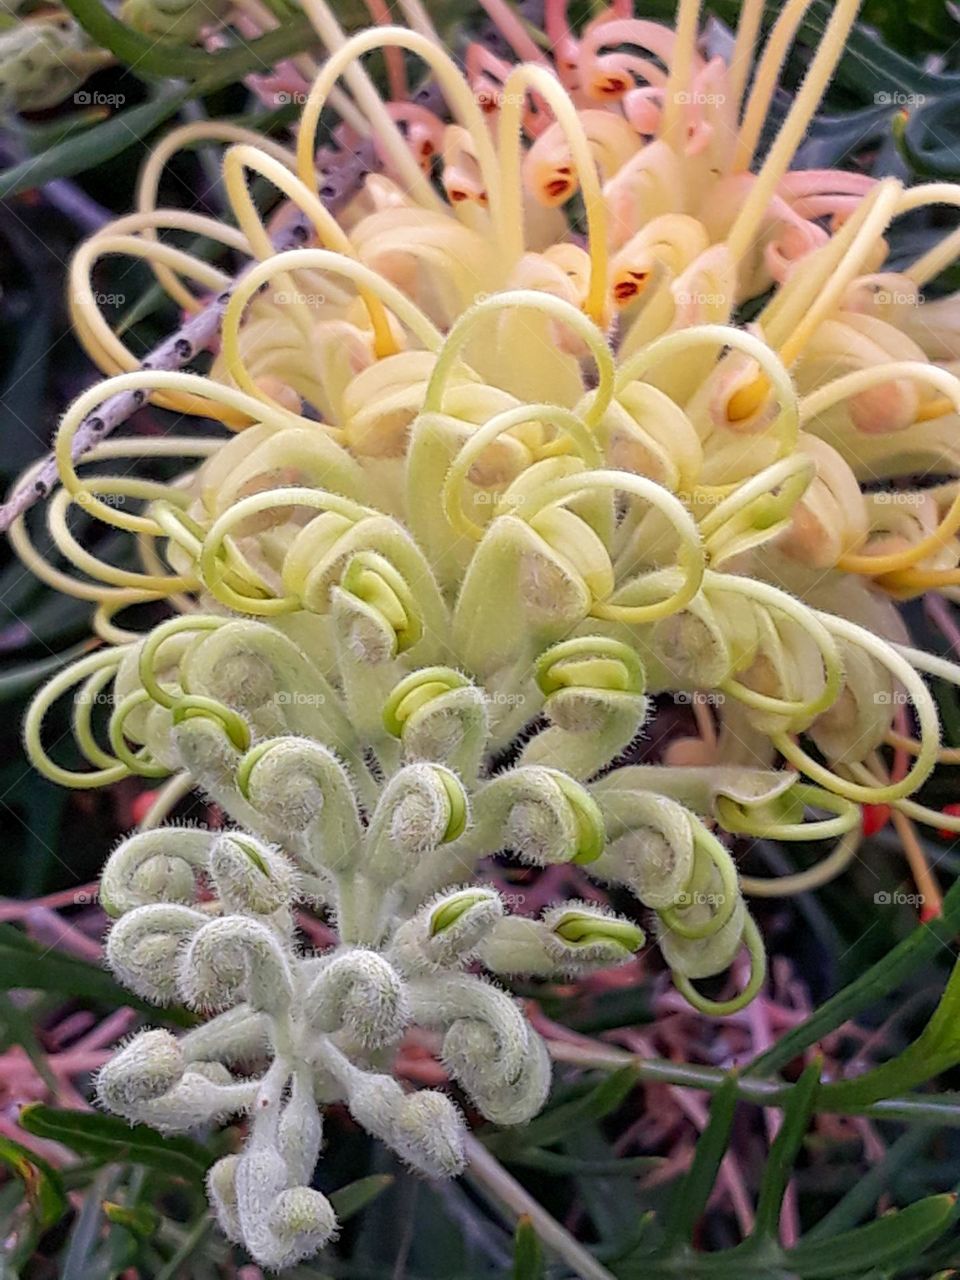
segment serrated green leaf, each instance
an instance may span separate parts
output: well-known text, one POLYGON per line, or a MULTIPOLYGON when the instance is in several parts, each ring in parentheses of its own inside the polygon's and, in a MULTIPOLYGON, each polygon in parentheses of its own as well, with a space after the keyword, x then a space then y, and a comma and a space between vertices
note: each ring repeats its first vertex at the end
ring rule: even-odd
POLYGON ((182 1137, 165 1137, 144 1125, 129 1125, 120 1119, 94 1112, 78 1112, 54 1108, 37 1103, 22 1108, 19 1119, 20 1127, 37 1136, 54 1140, 82 1155, 98 1159, 103 1163, 138 1164, 194 1182, 201 1182, 214 1157, 200 1144, 182 1137))
POLYGON ((333 1192, 329 1197, 339 1220, 344 1221, 355 1215, 382 1194, 394 1181, 393 1175, 372 1175, 353 1182, 333 1192))
POLYGON ((805 1280, 826 1280, 868 1270, 872 1267, 893 1267, 904 1261, 916 1259, 922 1251, 941 1236, 956 1216, 956 1196, 949 1194, 925 1198, 901 1210, 892 1212, 873 1222, 836 1237, 807 1243, 803 1241, 785 1254, 789 1269, 805 1280))
POLYGON ((512 1275, 513 1280, 540 1280, 543 1274, 543 1257, 541 1245, 529 1217, 522 1214, 517 1222, 514 1238, 514 1249, 512 1275))
POLYGON ((28 1148, 4 1136, 0 1136, 0 1161, 23 1182, 27 1201, 41 1231, 45 1231, 58 1222, 69 1209, 69 1205, 60 1175, 54 1168, 28 1148))

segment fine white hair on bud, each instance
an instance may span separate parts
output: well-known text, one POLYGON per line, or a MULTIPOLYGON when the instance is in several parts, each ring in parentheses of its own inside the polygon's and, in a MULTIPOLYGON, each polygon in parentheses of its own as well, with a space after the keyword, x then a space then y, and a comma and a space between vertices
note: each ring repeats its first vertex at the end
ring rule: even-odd
POLYGON ((369 1132, 376 1136, 416 1169, 430 1176, 454 1176, 464 1168, 464 1120, 458 1109, 446 1096, 431 1090, 408 1095, 392 1076, 353 1070, 347 1083, 347 1104, 353 1117, 369 1132))
POLYGON ((411 762, 428 761, 444 764, 467 780, 475 779, 481 766, 489 730, 488 710, 484 691, 468 682, 456 672, 445 668, 434 668, 438 678, 431 681, 426 678, 431 669, 424 673, 418 687, 409 691, 398 703, 398 692, 404 692, 411 682, 411 678, 401 682, 389 701, 385 719, 389 729, 401 738, 405 757, 411 762))
POLYGON ((273 825, 300 838, 295 843, 298 854, 310 869, 320 871, 327 869, 344 870, 357 860, 362 842, 362 831, 357 803, 348 773, 334 752, 318 742, 287 736, 260 743, 245 755, 238 772, 238 786, 246 799, 258 813, 265 815, 273 825))
POLYGON ((491 849, 509 848, 523 861, 536 866, 572 861, 585 862, 594 860, 603 848, 603 824, 599 809, 585 789, 556 770, 532 765, 512 769, 494 778, 477 793, 474 804, 475 820, 491 849))
POLYGON ((184 1055, 179 1041, 169 1031, 157 1029, 140 1032, 103 1066, 97 1076, 98 1097, 105 1107, 121 1114, 128 1114, 129 1109, 142 1102, 164 1095, 182 1079, 185 1066, 184 1055))
POLYGON ((281 1113, 277 1129, 277 1148, 286 1164, 291 1182, 296 1185, 308 1185, 312 1178, 323 1140, 323 1121, 317 1105, 309 1072, 301 1070, 294 1074, 288 1100, 281 1113))
POLYGON ((389 884, 408 875, 424 857, 442 844, 458 838, 467 823, 467 803, 462 784, 450 770, 433 764, 413 764, 402 767, 384 788, 370 824, 363 864, 364 874, 376 883, 389 884))
POLYGON ((217 1161, 209 1170, 206 1181, 207 1194, 219 1227, 228 1240, 237 1243, 243 1243, 243 1231, 239 1218, 236 1181, 238 1167, 241 1157, 235 1154, 230 1154, 217 1161))
POLYGON ((189 1066, 178 1083, 163 1095, 141 1101, 124 1109, 118 1106, 110 1108, 131 1120, 146 1123, 163 1133, 183 1133, 211 1123, 221 1123, 232 1114, 248 1110, 255 1100, 257 1088, 255 1081, 235 1081, 221 1063, 194 1063, 189 1066))
POLYGON ((693 877, 695 846, 693 820, 684 807, 664 796, 642 791, 615 790, 611 787, 595 793, 606 824, 609 840, 602 856, 591 870, 601 877, 626 884, 644 904, 654 909, 664 909, 679 901, 693 877))
POLYGON ((220 1061, 229 1065, 244 1065, 257 1062, 264 1057, 269 1047, 269 1020, 266 1014, 241 1006, 215 1016, 181 1036, 180 1044, 187 1061, 220 1061))
POLYGON ((398 973, 388 961, 374 951, 355 948, 336 955, 319 971, 304 994, 302 1001, 304 1016, 319 1031, 330 1033, 343 1028, 366 1048, 378 1048, 396 1040, 409 1020, 409 1013, 404 986, 398 973))
POLYGON ((410 982, 411 999, 417 1021, 426 1026, 445 1028, 442 1050, 444 1064, 485 1116, 520 1113, 527 1120, 541 1107, 549 1085, 549 1066, 544 1070, 534 1041, 538 1039, 515 1002, 492 984, 472 975, 446 975, 432 979, 420 979, 410 982))
POLYGON ((289 905, 296 887, 296 876, 292 864, 281 852, 249 836, 236 833, 225 833, 213 842, 209 856, 209 870, 224 910, 228 912, 247 911, 262 915, 269 915, 289 905))
POLYGON ((211 841, 210 833, 196 828, 161 827, 155 830, 137 833, 122 841, 111 854, 102 872, 100 888, 100 901, 108 915, 117 917, 137 907, 155 903, 191 903, 196 895, 196 873, 205 868, 211 841))
POLYGON ((632 922, 592 903, 571 901, 547 909, 540 920, 511 916, 500 920, 479 951, 483 963, 495 973, 549 976, 575 976, 598 969, 613 967, 630 960, 645 940, 643 930, 632 922))
POLYGON ((194 1007, 217 1009, 245 1000, 256 1009, 276 1014, 288 1007, 293 993, 293 979, 289 962, 279 939, 269 927, 254 919, 237 915, 209 921, 198 930, 182 955, 180 963, 179 988, 184 999, 194 1007))
POLYGON ((471 959, 483 940, 504 916, 503 900, 494 889, 484 886, 466 886, 439 893, 396 929, 389 950, 390 957, 404 973, 414 976, 426 972, 459 967, 471 959))
POLYGON ((208 916, 192 908, 175 904, 155 904, 135 908, 115 923, 108 936, 105 949, 107 962, 122 983, 143 998, 159 1004, 168 1004, 178 999, 178 954, 189 938, 206 924, 208 916))
POLYGON ((203 787, 215 794, 223 784, 232 782, 240 757, 240 752, 220 722, 209 716, 195 716, 174 725, 171 732, 181 766, 203 787))
POLYGON ((435 1090, 423 1090, 405 1096, 395 1115, 392 1133, 392 1145, 405 1160, 428 1176, 448 1178, 458 1176, 466 1166, 465 1145, 465 1123, 459 1110, 447 1096, 435 1090))
POLYGON ((337 1233, 337 1221, 333 1207, 323 1194, 305 1186, 290 1186, 287 1165, 277 1149, 268 1148, 247 1150, 235 1167, 236 1213, 243 1242, 257 1263, 274 1271, 289 1268, 323 1248, 337 1233))

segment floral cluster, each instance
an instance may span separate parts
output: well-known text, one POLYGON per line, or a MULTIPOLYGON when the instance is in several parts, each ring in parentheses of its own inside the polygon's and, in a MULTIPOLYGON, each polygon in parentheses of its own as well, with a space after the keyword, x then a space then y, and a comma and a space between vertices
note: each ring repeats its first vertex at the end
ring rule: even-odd
MULTIPOLYGON (((644 944, 639 924, 592 901, 558 901, 537 918, 511 913, 490 882, 489 859, 511 856, 532 869, 564 864, 634 896, 682 993, 705 1014, 740 1009, 764 982, 764 948, 744 895, 790 893, 839 875, 859 849, 862 805, 891 805, 909 838, 912 820, 960 830, 916 796, 946 752, 925 674, 960 683, 960 669, 912 647, 895 600, 960 585, 960 497, 953 482, 918 488, 911 475, 952 476, 960 393, 955 298, 925 303, 922 291, 957 255, 957 233, 896 274, 883 271, 890 222, 928 204, 960 204, 960 188, 789 168, 853 22, 856 5, 840 0, 776 140, 751 170, 777 77, 804 8, 784 7, 754 64, 762 5, 746 0, 729 62, 700 55, 697 4, 681 0, 675 31, 635 18, 620 3, 575 35, 561 5, 547 4, 551 63, 503 5, 488 3, 520 65, 473 46, 464 76, 430 30, 382 26, 346 40, 324 0, 303 0, 329 55, 307 92, 293 150, 232 124, 186 124, 152 152, 133 213, 88 239, 74 259, 69 290, 78 333, 107 377, 69 408, 56 437, 59 487, 46 508, 57 564, 38 550, 21 515, 10 534, 24 562, 55 587, 94 602, 100 647, 50 680, 26 715, 26 749, 40 771, 70 787, 170 777, 141 832, 121 844, 104 871, 111 965, 134 992, 214 1014, 178 1041, 161 1030, 140 1033, 101 1074, 100 1099, 119 1114, 172 1131, 248 1113, 247 1146, 214 1167, 209 1190, 223 1229, 266 1266, 286 1266, 320 1248, 337 1229, 331 1205, 309 1185, 322 1140, 321 1110, 336 1101, 416 1169, 451 1175, 462 1167, 464 1118, 445 1093, 404 1093, 390 1065, 409 1026, 441 1033, 440 1058, 477 1111, 498 1124, 522 1123, 541 1107, 550 1081, 545 1047, 497 978, 570 977, 631 958, 644 944), (100 258, 120 254, 146 260, 172 299, 193 315, 216 299, 223 318, 211 368, 203 375, 141 364, 99 311, 93 279, 100 258), (237 226, 155 204, 164 166, 177 149, 202 139, 224 142, 223 177, 237 226), (383 101, 360 61, 371 50, 404 51, 425 61, 447 106, 383 101), (739 877, 725 835, 834 845, 813 867, 778 879, 739 877), (317 167, 317 128, 335 94, 344 146, 369 142, 380 167, 345 197, 317 167), (120 400, 224 424, 206 434, 106 439, 120 400), (691 704, 700 736, 670 743, 660 764, 634 762, 658 702, 691 704), (68 693, 85 771, 58 765, 41 741, 47 712, 68 693), (190 789, 202 790, 233 823, 223 834, 158 825, 190 789), (207 237, 250 260, 239 278, 177 246, 169 232, 207 237), (300 950, 293 905, 327 915, 338 942, 319 954, 300 950), (130 538, 131 557, 104 559, 83 545, 77 513, 130 538), (121 618, 143 604, 173 615, 143 634, 121 618), (255 175, 282 196, 266 218, 249 189, 255 175), (186 460, 175 481, 153 478, 154 463, 186 460)), ((182 364, 199 354, 184 336, 171 344, 182 364)))

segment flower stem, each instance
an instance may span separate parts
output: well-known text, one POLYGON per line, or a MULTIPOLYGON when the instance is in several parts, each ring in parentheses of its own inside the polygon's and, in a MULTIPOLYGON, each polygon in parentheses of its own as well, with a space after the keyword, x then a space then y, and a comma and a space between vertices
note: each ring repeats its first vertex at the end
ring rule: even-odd
POLYGON ((612 1275, 525 1190, 476 1137, 468 1135, 466 1139, 466 1150, 469 1162, 466 1176, 478 1183, 516 1216, 526 1215, 543 1244, 565 1262, 581 1280, 613 1280, 612 1275))

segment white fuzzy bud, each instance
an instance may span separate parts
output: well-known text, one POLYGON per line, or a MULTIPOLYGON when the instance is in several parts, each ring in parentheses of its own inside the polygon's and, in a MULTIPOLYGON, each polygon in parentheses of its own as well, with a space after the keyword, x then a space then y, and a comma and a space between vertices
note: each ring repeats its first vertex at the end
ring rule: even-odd
POLYGON ((153 903, 192 903, 196 895, 196 872, 205 867, 211 838, 209 832, 193 828, 168 827, 134 834, 123 841, 110 855, 101 875, 100 901, 109 915, 116 917, 137 907, 153 903))
POLYGON ((195 1007, 218 1009, 246 1000, 256 1009, 277 1013, 288 1007, 292 996, 293 980, 288 960, 275 933, 265 925, 253 919, 239 916, 232 916, 207 922, 196 934, 181 958, 179 988, 185 1000, 195 1007))
POLYGON ((336 1216, 328 1199, 319 1192, 305 1186, 288 1187, 289 1170, 278 1150, 250 1150, 240 1158, 235 1171, 236 1211, 242 1241, 257 1263, 270 1269, 279 1270, 293 1266, 322 1249, 336 1234, 337 1226, 336 1216))
POLYGON ((290 1096, 280 1116, 277 1133, 277 1147, 287 1167, 290 1181, 295 1185, 310 1185, 322 1145, 323 1125, 308 1073, 299 1071, 293 1078, 290 1096))
POLYGON ((476 796, 474 806, 478 840, 487 842, 488 851, 509 847, 523 862, 538 866, 571 861, 587 862, 596 858, 603 848, 603 824, 599 809, 586 790, 557 771, 539 766, 523 766, 494 777, 476 796))
POLYGON ((112 1108, 129 1119, 148 1124, 162 1133, 183 1133, 211 1123, 221 1123, 233 1114, 248 1110, 255 1100, 257 1088, 256 1081, 235 1081, 220 1063, 196 1063, 190 1065, 179 1082, 164 1095, 146 1100, 123 1111, 119 1108, 112 1108))
POLYGON ((347 1103, 351 1113, 361 1126, 393 1149, 410 1165, 429 1176, 443 1177, 456 1176, 464 1167, 464 1123, 460 1112, 448 1098, 434 1091, 422 1091, 407 1095, 393 1077, 367 1072, 355 1072, 348 1085, 347 1103))
POLYGON ((198 783, 213 794, 217 794, 225 785, 231 789, 241 755, 236 745, 232 742, 221 723, 208 716, 196 716, 174 725, 171 732, 177 755, 182 766, 198 783))
POLYGON ((604 818, 609 840, 602 856, 591 869, 591 873, 626 884, 645 905, 658 910, 669 907, 678 901, 689 885, 694 869, 694 831, 691 817, 681 805, 664 796, 642 791, 612 790, 595 792, 604 818))
POLYGON ((184 1056, 179 1042, 170 1032, 163 1030, 147 1030, 139 1033, 107 1062, 97 1076, 97 1092, 101 1103, 112 1111, 126 1115, 139 1104, 165 1094, 181 1080, 185 1067, 184 1056))
POLYGON ((275 739, 259 744, 244 758, 238 776, 238 784, 244 796, 257 812, 265 815, 276 827, 304 838, 297 850, 311 868, 342 871, 358 859, 362 843, 362 830, 355 797, 349 775, 335 754, 318 742, 291 737, 275 739))
POLYGON ((171 1003, 178 998, 178 954, 182 946, 209 920, 206 915, 189 907, 172 904, 159 904, 139 907, 122 917, 111 929, 106 942, 106 959, 122 984, 143 998, 161 1004, 171 1003))
POLYGON ((367 1048, 376 1048, 394 1042, 400 1035, 409 1019, 404 987, 399 975, 389 962, 375 952, 358 948, 335 955, 317 974, 303 997, 302 1008, 309 1023, 319 1031, 331 1033, 343 1028, 361 1045, 367 1048))
POLYGON ((236 1179, 241 1156, 231 1154, 222 1158, 211 1167, 208 1173, 206 1183, 208 1197, 215 1214, 218 1225, 225 1236, 232 1242, 242 1243, 242 1230, 238 1213, 236 1179))
POLYGON ((539 1041, 513 999, 489 983, 471 975, 452 975, 410 982, 410 990, 415 1019, 424 1026, 447 1027, 442 1050, 444 1064, 485 1116, 499 1123, 516 1123, 530 1118, 542 1105, 549 1087, 549 1062, 545 1062, 539 1041), (500 1120, 506 1115, 521 1118, 500 1120))
POLYGON ((230 912, 247 911, 263 915, 269 915, 289 905, 295 889, 296 875, 291 863, 281 852, 245 834, 226 833, 215 841, 210 851, 209 870, 224 910, 230 912))
POLYGON ((410 919, 399 926, 394 935, 389 952, 391 958, 403 972, 413 975, 451 967, 459 967, 468 961, 486 936, 503 917, 504 909, 502 900, 496 891, 484 886, 466 886, 460 889, 445 891, 435 896, 410 919))
POLYGON ((644 932, 635 924, 591 903, 565 902, 547 910, 541 920, 510 916, 500 921, 480 950, 480 958, 487 967, 498 974, 523 974, 545 976, 573 976, 622 964, 630 959, 644 942, 644 932))
POLYGON ((384 789, 372 819, 363 862, 363 874, 379 884, 389 884, 408 875, 430 852, 460 836, 467 822, 467 801, 462 785, 450 770, 433 764, 416 764, 406 766, 397 772, 384 789))
POLYGON ((445 1095, 435 1090, 422 1090, 405 1096, 395 1116, 391 1144, 407 1162, 429 1176, 446 1178, 459 1176, 466 1164, 464 1144, 465 1127, 462 1115, 452 1101, 445 1095))

